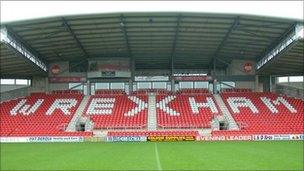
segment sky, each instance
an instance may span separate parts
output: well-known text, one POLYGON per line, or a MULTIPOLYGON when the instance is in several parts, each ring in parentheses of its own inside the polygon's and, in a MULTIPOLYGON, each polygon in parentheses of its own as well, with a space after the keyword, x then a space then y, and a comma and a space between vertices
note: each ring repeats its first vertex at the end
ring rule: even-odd
POLYGON ((161 1, 84 1, 10 1, 1 1, 1 22, 6 22, 20 20, 39 18, 54 16, 81 14, 101 13, 122 12, 172 12, 204 12, 223 13, 246 14, 260 15, 278 17, 298 19, 303 19, 304 1, 227 1, 161 1))

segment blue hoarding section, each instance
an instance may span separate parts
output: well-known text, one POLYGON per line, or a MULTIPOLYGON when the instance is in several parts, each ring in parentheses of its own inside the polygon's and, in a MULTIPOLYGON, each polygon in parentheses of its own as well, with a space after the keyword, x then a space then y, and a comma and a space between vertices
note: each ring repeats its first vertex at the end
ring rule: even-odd
POLYGON ((110 142, 142 142, 147 141, 147 137, 143 136, 109 136, 108 138, 107 136, 107 141, 110 142))

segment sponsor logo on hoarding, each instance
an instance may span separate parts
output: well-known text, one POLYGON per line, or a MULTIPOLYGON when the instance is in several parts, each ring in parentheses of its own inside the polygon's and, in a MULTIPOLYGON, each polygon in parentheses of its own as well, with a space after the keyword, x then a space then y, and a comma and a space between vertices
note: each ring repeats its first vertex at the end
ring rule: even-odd
POLYGON ((201 137, 201 140, 204 141, 224 141, 235 140, 246 141, 250 140, 259 141, 265 141, 282 140, 304 140, 304 135, 302 134, 284 134, 266 135, 263 134, 259 135, 247 135, 229 136, 217 136, 205 137, 201 137))
POLYGON ((195 141, 196 139, 196 137, 194 136, 148 136, 147 139, 147 141, 195 141))
POLYGON ((46 137, 30 137, 28 138, 28 142, 83 142, 84 140, 84 138, 82 137, 50 137, 44 136, 46 137))
POLYGON ((245 141, 252 140, 252 136, 250 135, 241 135, 237 136, 216 136, 206 137, 202 137, 202 140, 205 141, 230 141, 234 140, 245 141))
POLYGON ((290 136, 290 140, 304 140, 304 134, 291 134, 290 136))
POLYGON ((108 138, 107 136, 107 141, 110 142, 134 142, 143 141, 147 141, 147 137, 143 136, 109 136, 108 138))
POLYGON ((290 135, 288 134, 284 135, 274 135, 274 140, 290 140, 290 135))
POLYGON ((272 135, 255 135, 253 136, 254 138, 252 139, 257 140, 274 140, 274 136, 272 135))
POLYGON ((84 138, 82 137, 53 137, 45 136, 41 136, 39 137, 1 137, 1 143, 7 143, 30 142, 83 142, 84 140, 84 138))
POLYGON ((1 143, 24 143, 28 142, 28 138, 26 137, 1 137, 0 140, 1 143))

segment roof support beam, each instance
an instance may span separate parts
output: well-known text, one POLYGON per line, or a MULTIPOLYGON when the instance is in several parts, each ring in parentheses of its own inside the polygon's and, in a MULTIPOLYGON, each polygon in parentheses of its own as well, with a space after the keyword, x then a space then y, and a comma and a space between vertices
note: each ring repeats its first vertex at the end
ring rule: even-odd
POLYGON ((131 80, 134 80, 135 66, 136 68, 135 64, 135 60, 132 54, 132 53, 129 42, 127 31, 125 18, 123 14, 121 14, 120 17, 120 28, 123 34, 124 39, 125 41, 125 45, 127 49, 127 53, 130 60, 131 77, 131 80))
POLYGON ((8 26, 3 26, 5 27, 1 28, 1 42, 3 43, 16 54, 19 54, 27 59, 33 66, 37 66, 38 68, 44 72, 47 72, 47 63, 46 63, 41 59, 41 55, 36 51, 25 41, 8 26))
POLYGON ((89 56, 87 52, 81 43, 72 29, 65 18, 63 17, 62 16, 62 21, 63 25, 71 35, 75 41, 77 45, 82 51, 86 58, 89 58, 89 56))
MULTIPOLYGON (((238 26, 239 26, 239 21, 240 17, 238 15, 234 20, 233 24, 231 26, 225 35, 223 39, 219 45, 216 49, 212 57, 213 57, 209 63, 209 66, 211 66, 213 61, 213 78, 216 79, 216 61, 219 60, 218 55, 218 54, 220 51, 225 45, 232 31, 238 26)), ((214 89, 214 93, 216 92, 214 89)), ((225 63, 224 63, 224 64, 228 65, 225 63)), ((215 82, 214 85, 216 84, 215 82)), ((216 88, 215 86, 214 88, 216 88)))
MULTIPOLYGON (((219 55, 218 54, 223 47, 225 46, 228 39, 233 30, 238 26, 239 26, 239 22, 240 18, 238 15, 234 20, 233 24, 231 26, 226 33, 223 39, 219 45, 216 49, 212 57, 215 58, 219 55)), ((211 62, 214 60, 212 58, 211 61, 209 63, 211 66, 211 62)))
POLYGON ((283 34, 270 44, 262 53, 257 56, 256 57, 257 60, 260 60, 263 56, 277 45, 278 45, 279 42, 283 40, 282 39, 286 37, 288 33, 290 33, 295 27, 297 23, 296 22, 292 24, 283 32, 283 34))
POLYGON ((174 72, 174 58, 176 50, 176 46, 178 37, 179 30, 181 21, 181 15, 180 13, 177 17, 177 21, 176 24, 174 37, 172 45, 171 56, 171 63, 170 61, 171 65, 171 76, 173 76, 174 72))
POLYGON ((294 46, 294 43, 299 40, 304 39, 302 31, 304 30, 304 25, 299 23, 294 23, 296 24, 293 24, 290 30, 286 30, 284 34, 278 40, 273 43, 275 45, 268 51, 267 49, 267 53, 259 58, 260 60, 257 61, 256 66, 256 71, 259 72, 260 72, 262 68, 264 68, 271 63, 280 57, 282 52, 287 51, 293 46, 294 46))

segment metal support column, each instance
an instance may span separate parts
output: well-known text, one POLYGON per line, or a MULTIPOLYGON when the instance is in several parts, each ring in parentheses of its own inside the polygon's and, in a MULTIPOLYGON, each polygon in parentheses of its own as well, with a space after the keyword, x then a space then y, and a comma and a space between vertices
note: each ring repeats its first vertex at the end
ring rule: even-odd
POLYGON ((48 77, 45 77, 45 92, 48 93, 49 91, 49 86, 48 77))
POLYGON ((129 79, 129 93, 130 95, 133 91, 133 80, 131 79, 129 79))
POLYGON ((86 85, 87 83, 87 95, 91 95, 91 84, 89 80, 88 79, 86 85))
POLYGON ((272 78, 270 74, 269 77, 269 92, 272 92, 272 78))
POLYGON ((259 76, 257 75, 255 75, 255 82, 254 89, 255 87, 255 92, 259 92, 259 76))
POLYGON ((175 79, 174 81, 173 77, 171 77, 171 91, 174 92, 175 92, 175 79))
POLYGON ((171 58, 169 59, 171 59, 170 63, 171 65, 170 69, 171 73, 171 91, 175 91, 174 76, 174 60, 176 48, 176 47, 179 33, 181 21, 181 14, 179 14, 176 19, 176 22, 175 33, 173 38, 171 54, 171 58))
POLYGON ((217 94, 217 86, 216 71, 216 55, 213 60, 213 81, 214 79, 213 84, 213 93, 216 94, 217 94))

